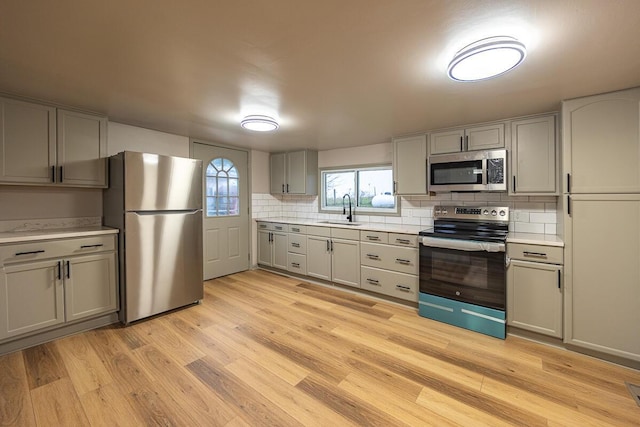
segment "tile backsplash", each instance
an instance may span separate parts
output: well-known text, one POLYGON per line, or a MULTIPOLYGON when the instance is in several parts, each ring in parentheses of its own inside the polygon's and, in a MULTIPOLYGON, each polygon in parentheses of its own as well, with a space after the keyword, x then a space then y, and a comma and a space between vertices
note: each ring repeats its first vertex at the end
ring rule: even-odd
MULTIPOLYGON (((556 234, 557 228, 557 196, 510 196, 500 193, 439 193, 433 196, 406 196, 401 198, 401 216, 359 215, 356 209, 355 220, 359 222, 365 222, 422 226, 426 228, 433 226, 433 206, 444 205, 485 206, 490 205, 510 207, 510 231, 543 234, 556 234)), ((272 194, 253 193, 252 198, 253 219, 283 217, 316 220, 332 220, 345 219, 344 215, 322 213, 318 212, 318 196, 270 195, 272 194)))

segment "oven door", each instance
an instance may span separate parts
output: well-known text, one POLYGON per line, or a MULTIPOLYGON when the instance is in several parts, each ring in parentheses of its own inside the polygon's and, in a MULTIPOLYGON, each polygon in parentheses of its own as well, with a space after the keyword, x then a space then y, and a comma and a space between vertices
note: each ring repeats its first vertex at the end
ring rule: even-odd
POLYGON ((420 292, 472 304, 496 309, 504 311, 506 300, 506 266, 505 247, 504 243, 497 243, 429 237, 423 237, 420 247, 420 292))

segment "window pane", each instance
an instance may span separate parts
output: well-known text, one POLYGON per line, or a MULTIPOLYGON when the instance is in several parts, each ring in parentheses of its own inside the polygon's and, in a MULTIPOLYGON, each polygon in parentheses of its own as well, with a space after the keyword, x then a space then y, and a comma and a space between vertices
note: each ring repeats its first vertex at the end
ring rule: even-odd
POLYGON ((342 206, 343 195, 348 194, 353 198, 355 197, 355 172, 351 171, 345 172, 328 172, 324 174, 325 205, 328 207, 337 206, 342 206))
POLYGON ((231 215, 239 215, 239 198, 237 197, 229 197, 229 210, 228 214, 231 215))
POLYGON ((219 177, 218 180, 217 187, 218 195, 221 196, 226 196, 228 193, 228 182, 227 178, 219 177))
POLYGON ((217 170, 221 170, 222 168, 222 163, 223 159, 221 158, 215 158, 211 163, 217 170))
POLYGON ((217 216, 215 200, 216 200, 215 197, 207 197, 206 200, 206 209, 207 209, 206 213, 207 217, 217 216))
POLYGON ((233 163, 229 160, 227 159, 223 159, 223 170, 227 171, 228 170, 233 167, 233 163))
POLYGON ((231 177, 238 177, 237 169, 234 167, 233 167, 228 171, 228 175, 231 177))
POLYGON ((232 196, 239 196, 238 191, 238 179, 229 178, 229 195, 232 196))
POLYGON ((391 169, 380 169, 378 170, 363 170, 358 172, 358 206, 362 207, 385 208, 395 208, 395 198, 393 195, 393 178, 391 169))
POLYGON ((215 196, 216 194, 216 178, 214 177, 207 177, 206 180, 206 195, 209 196, 215 196))
POLYGON ((206 175, 209 176, 215 176, 216 172, 216 171, 212 164, 210 163, 207 167, 206 171, 206 175))

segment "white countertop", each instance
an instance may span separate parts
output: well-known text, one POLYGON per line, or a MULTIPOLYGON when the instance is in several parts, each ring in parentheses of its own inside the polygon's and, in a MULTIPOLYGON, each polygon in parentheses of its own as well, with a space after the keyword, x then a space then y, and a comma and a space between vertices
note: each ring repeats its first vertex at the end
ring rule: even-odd
POLYGON ((33 241, 79 237, 83 237, 110 234, 117 234, 120 230, 102 226, 93 226, 91 227, 65 228, 55 229, 47 229, 27 231, 7 232, 0 232, 0 244, 13 243, 20 243, 33 241))
POLYGON ((526 233, 522 233, 510 232, 507 237, 507 243, 517 243, 538 245, 553 246, 564 247, 564 243, 561 238, 555 235, 544 234, 526 233))
POLYGON ((260 218, 254 219, 258 222, 262 222, 281 223, 301 225, 351 229, 358 230, 378 231, 417 235, 421 231, 426 228, 421 226, 395 224, 369 223, 360 223, 356 221, 356 223, 361 225, 347 225, 345 220, 343 225, 340 221, 322 220, 315 220, 292 218, 285 218, 277 217, 275 218, 260 218), (331 221, 331 223, 325 222, 327 221, 331 221))

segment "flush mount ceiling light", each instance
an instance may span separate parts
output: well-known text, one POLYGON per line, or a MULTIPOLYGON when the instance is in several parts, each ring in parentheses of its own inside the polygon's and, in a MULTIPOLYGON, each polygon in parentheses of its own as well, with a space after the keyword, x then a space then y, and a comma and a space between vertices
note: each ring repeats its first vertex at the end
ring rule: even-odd
POLYGON ((267 116, 259 115, 250 115, 243 118, 241 122, 241 126, 245 129, 256 131, 264 132, 276 130, 279 126, 277 122, 272 118, 267 116))
POLYGON ((458 81, 476 81, 488 79, 505 73, 519 65, 525 59, 526 53, 526 49, 525 45, 514 38, 506 36, 498 36, 480 40, 469 45, 458 51, 448 67, 448 74, 451 79, 458 81))

